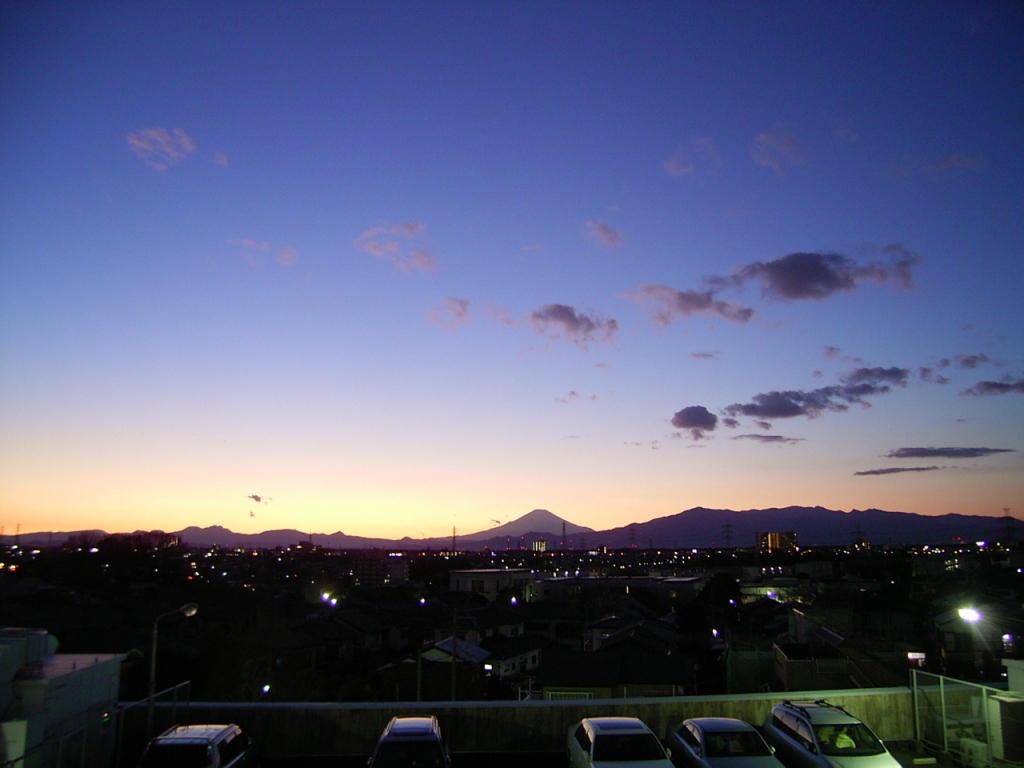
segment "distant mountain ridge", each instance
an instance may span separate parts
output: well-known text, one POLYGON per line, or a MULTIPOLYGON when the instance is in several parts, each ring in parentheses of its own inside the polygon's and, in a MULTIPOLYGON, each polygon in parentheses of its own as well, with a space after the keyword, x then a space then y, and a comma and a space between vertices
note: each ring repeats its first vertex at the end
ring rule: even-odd
MULTIPOLYGON (((543 541, 548 550, 561 549, 651 547, 673 548, 754 547, 757 532, 780 531, 795 532, 799 546, 849 544, 860 539, 878 545, 945 544, 961 541, 1024 539, 1024 522, 1015 518, 951 514, 936 516, 873 509, 845 512, 818 507, 788 507, 739 511, 697 507, 669 516, 601 531, 571 523, 546 510, 537 509, 511 522, 480 532, 456 537, 456 548, 462 550, 533 548, 534 543, 543 541), (562 542, 563 522, 567 541, 562 542)), ((173 533, 189 545, 255 548, 285 547, 312 540, 314 545, 337 549, 450 549, 453 537, 387 539, 352 536, 339 532, 327 534, 302 532, 289 528, 252 534, 238 533, 220 526, 190 527, 173 533)), ((19 534, 21 546, 45 546, 61 544, 73 536, 81 540, 97 541, 108 534, 102 531, 90 531, 19 534)), ((15 537, 6 535, 3 540, 10 544, 15 537)))
POLYGON ((489 539, 497 537, 516 537, 528 535, 534 533, 561 534, 563 527, 567 535, 594 533, 593 529, 577 525, 567 521, 557 516, 545 509, 536 509, 523 516, 506 524, 474 534, 470 534, 465 538, 474 539, 479 537, 489 539))

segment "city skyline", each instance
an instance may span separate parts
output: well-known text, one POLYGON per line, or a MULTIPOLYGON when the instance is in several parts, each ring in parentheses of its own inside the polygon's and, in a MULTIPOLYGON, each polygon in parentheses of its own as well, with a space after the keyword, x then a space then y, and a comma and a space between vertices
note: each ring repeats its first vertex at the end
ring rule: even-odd
POLYGON ((601 530, 694 508, 750 509, 796 505, 996 516, 1024 506, 1024 311, 1024 172, 1024 9, 1013 3, 770 4, 356 3, 339 5, 266 3, 6 4, 0 11, 0 518, 7 531, 176 529, 215 524, 243 533, 291 527, 389 539, 485 530, 539 508, 601 530))

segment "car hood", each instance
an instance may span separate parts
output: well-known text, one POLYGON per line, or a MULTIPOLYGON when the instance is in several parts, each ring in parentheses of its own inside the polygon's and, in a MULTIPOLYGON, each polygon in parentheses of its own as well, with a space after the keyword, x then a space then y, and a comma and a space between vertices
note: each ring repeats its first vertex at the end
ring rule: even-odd
POLYGON ((729 757, 709 758, 706 762, 710 764, 712 768, 783 768, 780 762, 774 756, 768 755, 763 756, 729 757))
POLYGON ((901 768, 901 764, 887 752, 875 755, 842 757, 834 756, 827 756, 828 762, 835 768, 901 768))
POLYGON ((592 763, 592 768, 674 768, 673 764, 668 758, 661 760, 621 761, 599 761, 592 763))

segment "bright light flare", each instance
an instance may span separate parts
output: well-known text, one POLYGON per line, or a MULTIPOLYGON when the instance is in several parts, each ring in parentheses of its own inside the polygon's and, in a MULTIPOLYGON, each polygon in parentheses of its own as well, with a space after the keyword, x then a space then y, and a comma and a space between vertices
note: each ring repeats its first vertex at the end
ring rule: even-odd
POLYGON ((958 613, 959 617, 965 621, 972 623, 978 623, 981 619, 981 614, 976 608, 959 608, 958 613))

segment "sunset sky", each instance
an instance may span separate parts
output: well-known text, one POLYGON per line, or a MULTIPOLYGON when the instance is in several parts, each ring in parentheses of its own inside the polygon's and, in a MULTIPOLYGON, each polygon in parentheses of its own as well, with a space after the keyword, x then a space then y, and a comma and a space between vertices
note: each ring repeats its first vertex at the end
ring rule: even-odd
POLYGON ((1024 5, 1016 2, 410 2, 11 2, 0 4, 0 523, 6 532, 163 529, 216 524, 244 533, 280 528, 398 538, 476 532, 541 508, 600 530, 702 506, 741 509, 787 506, 1024 516, 1024 5))

